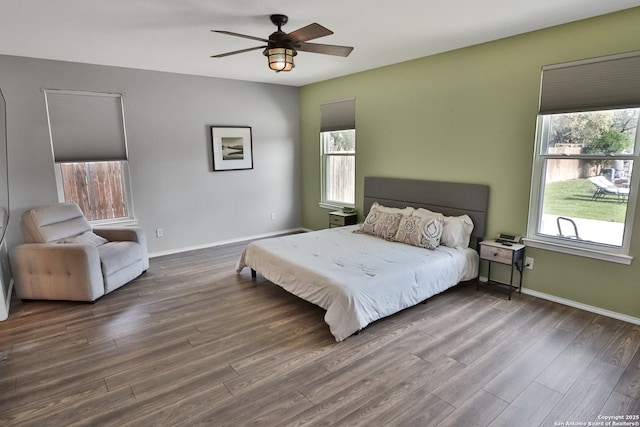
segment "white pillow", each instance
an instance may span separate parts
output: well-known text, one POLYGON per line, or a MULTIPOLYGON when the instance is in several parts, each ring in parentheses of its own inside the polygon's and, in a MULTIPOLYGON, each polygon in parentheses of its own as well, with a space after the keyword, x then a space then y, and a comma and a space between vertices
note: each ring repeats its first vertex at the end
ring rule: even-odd
POLYGON ((386 213, 393 214, 411 215, 415 210, 413 207, 397 208, 384 206, 378 203, 379 202, 374 202, 371 207, 370 211, 375 210, 386 213))
POLYGON ((439 217, 440 218, 444 218, 444 216, 442 213, 434 212, 424 208, 418 208, 411 214, 414 216, 418 216, 424 218, 429 218, 427 219, 439 217))
POLYGON ((470 217, 467 214, 456 217, 444 217, 444 228, 441 239, 441 244, 449 247, 461 249, 467 248, 469 245, 471 235, 474 225, 470 217))

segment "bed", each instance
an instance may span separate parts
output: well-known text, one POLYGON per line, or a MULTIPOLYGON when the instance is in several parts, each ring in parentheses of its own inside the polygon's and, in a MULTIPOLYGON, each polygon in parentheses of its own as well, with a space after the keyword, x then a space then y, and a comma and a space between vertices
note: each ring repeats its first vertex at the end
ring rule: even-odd
POLYGON ((334 228, 255 241, 245 247, 237 263, 236 269, 239 274, 246 267, 289 292, 326 310, 325 320, 336 341, 341 341, 362 329, 372 322, 417 304, 461 282, 477 277, 479 260, 474 242, 483 237, 485 231, 489 188, 484 185, 376 177, 366 177, 364 189, 364 209, 367 214, 383 207, 392 211, 403 209, 403 218, 407 216, 407 206, 413 212, 428 210, 454 219, 466 216, 474 222, 469 247, 450 247, 442 244, 431 250, 409 244, 386 240, 377 236, 359 232, 363 225, 334 228))

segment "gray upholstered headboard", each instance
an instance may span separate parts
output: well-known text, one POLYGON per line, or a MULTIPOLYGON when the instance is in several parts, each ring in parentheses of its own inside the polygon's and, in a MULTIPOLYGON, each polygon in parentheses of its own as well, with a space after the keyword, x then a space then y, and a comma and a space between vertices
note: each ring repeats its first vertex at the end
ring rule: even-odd
POLYGON ((469 215, 474 223, 473 237, 481 239, 485 236, 489 194, 489 189, 488 185, 405 179, 399 178, 365 177, 364 190, 364 215, 368 213, 373 202, 377 202, 383 205, 391 207, 402 207, 411 206, 417 208, 425 208, 435 212, 440 212, 448 216, 458 216, 464 214, 469 215))

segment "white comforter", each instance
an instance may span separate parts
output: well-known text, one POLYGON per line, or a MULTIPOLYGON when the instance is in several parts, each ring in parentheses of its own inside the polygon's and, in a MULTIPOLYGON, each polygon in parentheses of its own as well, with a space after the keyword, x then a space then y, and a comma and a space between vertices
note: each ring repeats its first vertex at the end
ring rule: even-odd
POLYGON ((247 266, 262 274, 265 278, 297 296, 326 309, 325 320, 336 340, 341 341, 374 321, 414 305, 463 281, 478 277, 478 253, 471 249, 454 249, 442 246, 433 251, 400 243, 386 241, 369 235, 352 233, 359 226, 349 226, 262 240, 250 243, 243 251, 237 265, 238 274, 247 266))

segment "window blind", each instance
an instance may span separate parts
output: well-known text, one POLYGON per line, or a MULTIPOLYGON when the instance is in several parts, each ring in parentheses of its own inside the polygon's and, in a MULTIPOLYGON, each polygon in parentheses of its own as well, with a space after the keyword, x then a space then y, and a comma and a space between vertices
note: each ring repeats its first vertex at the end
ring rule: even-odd
POLYGON ((540 100, 540 114, 552 114, 634 107, 640 107, 640 51, 630 53, 543 67, 540 100))
POLYGON ((55 162, 102 161, 127 160, 127 153, 126 140, 122 107, 122 95, 116 94, 45 90, 45 96, 49 121, 50 135, 55 162))
POLYGON ((350 129, 355 129, 355 99, 351 99, 321 103, 321 132, 336 131, 350 129))

